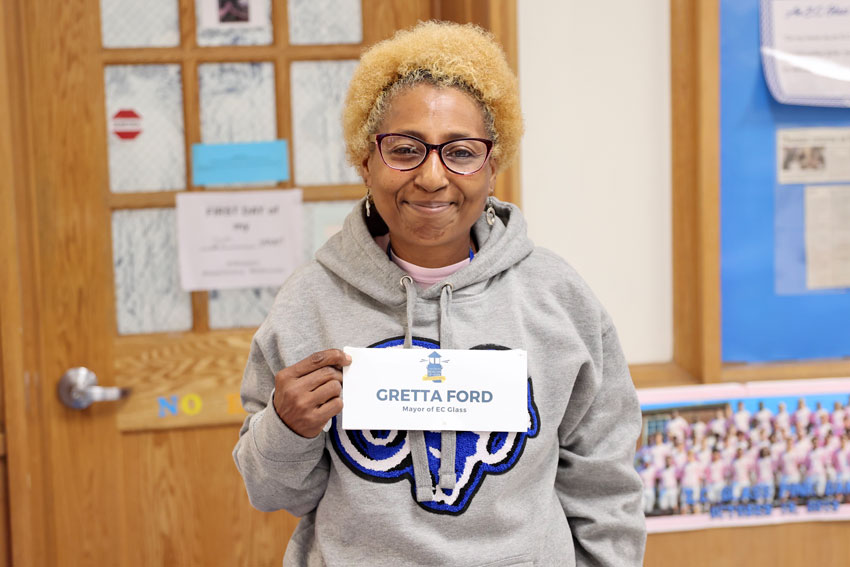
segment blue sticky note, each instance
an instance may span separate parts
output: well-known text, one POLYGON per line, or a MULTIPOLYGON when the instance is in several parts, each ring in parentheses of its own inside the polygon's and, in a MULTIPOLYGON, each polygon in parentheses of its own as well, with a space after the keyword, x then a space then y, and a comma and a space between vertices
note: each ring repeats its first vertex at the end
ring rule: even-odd
POLYGON ((286 139, 267 142, 239 143, 225 144, 192 144, 193 184, 197 186, 218 185, 241 183, 285 181, 289 179, 288 149, 286 139))

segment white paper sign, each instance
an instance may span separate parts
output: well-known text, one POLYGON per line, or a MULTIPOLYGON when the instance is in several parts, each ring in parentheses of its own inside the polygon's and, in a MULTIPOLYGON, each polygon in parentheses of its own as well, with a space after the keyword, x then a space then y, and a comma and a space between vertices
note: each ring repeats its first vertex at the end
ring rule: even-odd
POLYGON ((762 61, 768 86, 775 99, 781 103, 818 106, 850 106, 850 0, 761 0, 761 25, 762 61))
POLYGON ((819 128, 777 129, 777 177, 780 184, 798 184, 836 182, 850 182, 850 128, 834 128, 823 127, 819 128))
POLYGON ((805 187, 805 232, 807 279, 807 287, 813 289, 850 288, 850 186, 829 185, 823 186, 805 187))
POLYGON ((352 364, 343 368, 343 403, 342 421, 344 429, 459 431, 525 432, 529 428, 527 357, 526 351, 514 350, 487 351, 483 350, 377 349, 345 347, 344 351, 352 357, 352 364))
POLYGON ((302 195, 300 189, 232 192, 204 192, 178 193, 176 201, 177 230, 181 284, 186 291, 271 286, 280 285, 303 260, 302 195))

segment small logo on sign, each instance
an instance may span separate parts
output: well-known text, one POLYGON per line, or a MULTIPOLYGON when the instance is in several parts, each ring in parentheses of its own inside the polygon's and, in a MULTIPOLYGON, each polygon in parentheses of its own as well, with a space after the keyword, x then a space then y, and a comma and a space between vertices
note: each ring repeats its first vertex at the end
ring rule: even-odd
POLYGON ((443 383, 447 378, 443 375, 442 364, 449 363, 449 360, 439 360, 442 358, 440 354, 435 351, 429 355, 428 359, 422 359, 421 362, 428 362, 427 367, 427 374, 423 377, 423 381, 431 381, 437 383, 443 383))

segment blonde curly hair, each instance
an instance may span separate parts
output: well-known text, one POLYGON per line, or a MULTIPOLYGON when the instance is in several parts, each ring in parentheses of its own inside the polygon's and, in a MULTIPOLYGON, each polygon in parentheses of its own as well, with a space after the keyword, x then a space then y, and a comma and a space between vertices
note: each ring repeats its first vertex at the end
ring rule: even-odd
POLYGON ((494 144, 492 155, 496 169, 507 166, 515 155, 523 130, 517 79, 508 64, 503 51, 491 34, 472 24, 463 25, 449 22, 428 21, 421 22, 411 29, 399 31, 391 38, 375 44, 364 53, 350 83, 343 111, 343 129, 349 163, 359 168, 370 153, 369 135, 375 134, 392 98, 403 90, 422 83, 457 88, 471 95, 481 106, 486 129, 494 144))

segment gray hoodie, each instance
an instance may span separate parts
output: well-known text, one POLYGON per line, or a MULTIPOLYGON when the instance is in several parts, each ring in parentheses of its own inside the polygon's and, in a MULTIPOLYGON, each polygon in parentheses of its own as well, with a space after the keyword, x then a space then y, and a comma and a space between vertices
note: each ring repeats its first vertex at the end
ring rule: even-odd
POLYGON ((248 413, 233 454, 253 506, 264 511, 284 509, 302 518, 287 547, 283 565, 456 565, 460 566, 555 565, 641 566, 645 541, 641 483, 633 466, 634 448, 642 424, 635 391, 611 320, 582 279, 559 257, 530 243, 519 208, 496 201, 497 221, 491 228, 481 217, 472 230, 479 249, 472 262, 441 283, 419 291, 376 243, 363 218, 362 202, 346 219, 343 229, 282 286, 270 314, 255 335, 242 384, 242 402, 248 413), (309 440, 294 433, 280 420, 271 403, 275 373, 319 350, 346 346, 527 350, 529 430, 523 433, 471 432, 367 431, 342 430, 339 416, 333 419, 327 432, 309 440))

